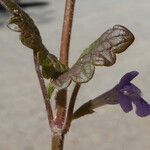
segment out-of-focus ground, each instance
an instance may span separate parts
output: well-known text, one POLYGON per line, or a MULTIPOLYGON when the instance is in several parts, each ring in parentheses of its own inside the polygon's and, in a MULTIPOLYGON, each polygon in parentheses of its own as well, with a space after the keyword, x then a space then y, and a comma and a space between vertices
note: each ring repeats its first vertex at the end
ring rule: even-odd
MULTIPOLYGON (((146 0, 92 0, 77 0, 76 5, 70 53, 70 65, 72 65, 80 55, 82 49, 86 48, 89 44, 99 37, 104 31, 116 24, 120 24, 129 28, 134 34, 136 39, 134 43, 128 50, 117 57, 117 63, 113 66, 108 68, 104 67, 97 67, 94 78, 88 83, 83 85, 79 94, 76 108, 86 101, 99 95, 111 88, 116 84, 122 75, 129 71, 136 70, 140 72, 140 75, 133 81, 143 92, 143 97, 150 102, 150 17, 150 1, 146 0)), ((7 27, 2 25, 0 29, 0 150, 50 150, 50 133, 40 90, 34 68, 32 57, 32 51, 22 45, 18 39, 18 33, 10 31, 7 27)), ((122 112, 121 108, 118 106, 108 106, 97 109, 95 114, 91 116, 88 116, 73 122, 70 132, 66 137, 65 146, 65 150, 150 150, 150 117, 144 118, 140 118, 135 115, 134 110, 130 113, 126 114, 122 112)), ((45 45, 49 48, 50 52, 58 55, 64 7, 65 0, 53 0, 48 7, 27 8, 26 10, 35 20, 41 32, 45 45)), ((0 22, 3 24, 7 21, 7 15, 1 14, 0 22)), ((68 89, 71 93, 72 88, 68 89)))

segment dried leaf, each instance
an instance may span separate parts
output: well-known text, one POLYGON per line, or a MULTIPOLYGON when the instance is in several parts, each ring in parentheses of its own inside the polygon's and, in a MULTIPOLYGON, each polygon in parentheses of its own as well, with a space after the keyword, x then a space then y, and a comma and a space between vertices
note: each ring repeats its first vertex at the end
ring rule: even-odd
POLYGON ((58 79, 53 81, 54 86, 58 89, 61 89, 66 87, 69 86, 69 85, 71 81, 72 80, 78 83, 84 83, 89 81, 93 76, 95 70, 95 66, 112 66, 116 61, 116 54, 118 54, 124 51, 131 45, 134 40, 134 37, 132 33, 126 28, 120 25, 115 25, 114 27, 108 30, 104 33, 103 33, 101 37, 99 38, 86 49, 83 52, 78 60, 72 68, 65 73, 58 77, 58 79))

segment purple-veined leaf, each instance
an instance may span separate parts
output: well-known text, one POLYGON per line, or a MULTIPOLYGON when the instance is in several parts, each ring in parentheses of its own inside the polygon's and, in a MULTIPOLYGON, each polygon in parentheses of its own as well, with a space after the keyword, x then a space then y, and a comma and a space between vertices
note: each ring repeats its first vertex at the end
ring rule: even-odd
POLYGON ((116 61, 116 54, 118 54, 124 51, 131 45, 134 40, 134 36, 133 35, 126 27, 120 25, 116 25, 112 28, 103 33, 101 37, 99 38, 86 49, 83 52, 78 60, 72 68, 65 73, 61 75, 55 80, 53 82, 54 86, 58 89, 66 88, 70 84, 72 80, 78 83, 84 83, 89 81, 93 76, 95 70, 95 66, 112 66, 116 61))

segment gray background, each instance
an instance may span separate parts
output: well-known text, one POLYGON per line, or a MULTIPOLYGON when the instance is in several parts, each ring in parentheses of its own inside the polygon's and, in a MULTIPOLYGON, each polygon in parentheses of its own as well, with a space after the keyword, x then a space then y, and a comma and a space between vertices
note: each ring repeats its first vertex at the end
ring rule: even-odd
MULTIPOLYGON (((73 28, 70 55, 70 65, 72 65, 79 56, 82 49, 86 48, 89 44, 99 37, 104 31, 116 24, 120 24, 129 28, 134 34, 136 39, 133 45, 128 50, 117 57, 117 63, 113 66, 109 68, 103 67, 97 67, 94 78, 88 83, 83 85, 79 94, 76 107, 80 106, 84 102, 101 94, 114 86, 118 81, 122 75, 129 71, 136 70, 140 72, 140 75, 133 81, 143 92, 143 97, 150 102, 150 58, 149 60, 150 54, 150 1, 148 0, 77 0, 73 28)), ((23 46, 18 39, 18 33, 12 32, 4 25, 8 18, 7 14, 1 12, 0 24, 1 22, 0 35, 0 150, 50 150, 50 134, 44 106, 33 63, 31 50, 23 46)), ((97 109, 95 114, 92 116, 88 116, 73 122, 70 132, 66 135, 65 150, 79 150, 100 150, 150 150, 150 117, 144 118, 140 118, 135 115, 134 111, 128 114, 123 113, 120 107, 118 106, 108 106, 97 109)), ((45 7, 29 8, 25 10, 33 17, 39 28, 45 44, 49 49, 51 53, 58 55, 64 7, 64 0, 52 0, 49 6, 45 7)), ((71 93, 73 86, 69 90, 71 93)))

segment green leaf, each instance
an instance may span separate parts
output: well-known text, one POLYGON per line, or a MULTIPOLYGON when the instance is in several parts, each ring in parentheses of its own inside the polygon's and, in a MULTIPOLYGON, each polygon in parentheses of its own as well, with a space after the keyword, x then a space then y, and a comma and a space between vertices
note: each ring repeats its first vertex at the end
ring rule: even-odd
POLYGON ((49 100, 50 98, 51 100, 52 93, 53 93, 55 89, 53 85, 49 84, 48 83, 47 91, 49 100))

